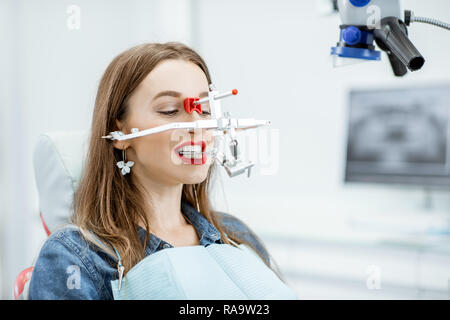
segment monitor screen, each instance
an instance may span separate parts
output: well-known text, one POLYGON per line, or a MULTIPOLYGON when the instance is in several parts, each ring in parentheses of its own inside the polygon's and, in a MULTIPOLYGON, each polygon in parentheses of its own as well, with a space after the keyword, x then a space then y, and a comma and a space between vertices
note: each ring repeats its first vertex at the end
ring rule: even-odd
POLYGON ((369 90, 352 90, 349 95, 348 132, 345 177, 345 182, 356 182, 402 184, 450 188, 450 84, 430 87, 423 87, 369 90))

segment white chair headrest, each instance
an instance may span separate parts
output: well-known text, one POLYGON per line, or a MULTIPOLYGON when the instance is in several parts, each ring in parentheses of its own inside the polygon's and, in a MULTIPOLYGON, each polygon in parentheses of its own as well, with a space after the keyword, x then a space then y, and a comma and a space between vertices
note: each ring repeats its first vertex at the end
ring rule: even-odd
POLYGON ((80 180, 85 158, 88 148, 88 132, 58 132, 42 134, 39 138, 33 154, 33 160, 35 176, 39 198, 39 208, 46 225, 50 232, 54 231, 58 228, 69 223, 69 219, 73 212, 73 204, 74 194, 80 180))

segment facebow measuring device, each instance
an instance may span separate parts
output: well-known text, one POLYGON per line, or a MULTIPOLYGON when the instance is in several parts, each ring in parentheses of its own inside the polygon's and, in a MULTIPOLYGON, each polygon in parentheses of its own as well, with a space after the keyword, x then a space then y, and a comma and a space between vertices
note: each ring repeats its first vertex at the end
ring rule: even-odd
POLYGON ((120 131, 111 132, 102 138, 113 140, 127 140, 171 130, 180 129, 185 129, 192 133, 196 129, 201 129, 214 130, 215 142, 215 146, 212 150, 208 152, 226 171, 230 178, 247 172, 248 177, 254 164, 253 162, 243 159, 240 150, 237 139, 237 130, 245 130, 270 125, 270 120, 256 120, 252 118, 243 118, 245 119, 232 118, 229 112, 222 113, 221 104, 221 99, 232 96, 237 95, 238 91, 236 89, 220 93, 212 83, 209 87, 208 97, 202 98, 186 98, 184 101, 184 108, 187 113, 197 112, 202 114, 202 109, 201 105, 209 102, 211 113, 211 118, 203 120, 198 120, 190 122, 175 122, 143 130, 136 128, 131 129, 131 133, 125 134, 120 131))

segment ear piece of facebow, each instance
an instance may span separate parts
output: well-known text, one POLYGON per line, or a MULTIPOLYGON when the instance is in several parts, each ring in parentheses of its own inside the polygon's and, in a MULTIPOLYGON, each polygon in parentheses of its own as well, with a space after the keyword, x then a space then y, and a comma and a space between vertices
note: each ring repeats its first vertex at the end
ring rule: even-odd
POLYGON ((200 100, 200 98, 186 98, 184 101, 184 108, 187 113, 190 114, 194 111, 196 111, 200 114, 202 114, 202 111, 201 104, 194 105, 194 102, 200 100))

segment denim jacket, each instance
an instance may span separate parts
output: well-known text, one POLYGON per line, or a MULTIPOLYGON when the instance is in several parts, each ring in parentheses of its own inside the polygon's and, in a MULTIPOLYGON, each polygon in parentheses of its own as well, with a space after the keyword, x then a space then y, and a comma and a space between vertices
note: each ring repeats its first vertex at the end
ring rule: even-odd
MULTIPOLYGON (((39 299, 77 299, 106 300, 113 299, 110 281, 118 279, 117 258, 111 256, 95 246, 86 242, 77 228, 65 227, 50 235, 41 249, 37 260, 35 264, 30 282, 28 298, 32 300, 39 299)), ((183 200, 181 204, 181 210, 195 228, 200 240, 200 245, 205 246, 215 243, 223 243, 219 232, 208 220, 187 202, 183 200)), ((230 214, 219 213, 225 231, 230 230, 251 243, 268 262, 268 254, 253 232, 240 220, 230 214)), ((150 233, 148 242, 146 246, 146 256, 161 250, 173 247, 171 244, 150 233)), ((138 226, 138 233, 143 243, 147 231, 138 226)))

